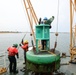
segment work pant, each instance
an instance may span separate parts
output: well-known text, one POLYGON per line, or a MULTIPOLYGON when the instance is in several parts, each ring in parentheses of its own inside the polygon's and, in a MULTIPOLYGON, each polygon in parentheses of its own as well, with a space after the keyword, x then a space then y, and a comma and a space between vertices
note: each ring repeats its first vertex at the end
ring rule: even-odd
POLYGON ((26 64, 26 51, 24 51, 24 60, 26 64))
POLYGON ((44 48, 46 45, 46 40, 41 40, 42 46, 42 50, 44 50, 44 48))
POLYGON ((8 56, 9 62, 10 62, 9 66, 9 70, 10 72, 14 72, 15 73, 16 71, 16 67, 17 65, 15 56, 8 56))

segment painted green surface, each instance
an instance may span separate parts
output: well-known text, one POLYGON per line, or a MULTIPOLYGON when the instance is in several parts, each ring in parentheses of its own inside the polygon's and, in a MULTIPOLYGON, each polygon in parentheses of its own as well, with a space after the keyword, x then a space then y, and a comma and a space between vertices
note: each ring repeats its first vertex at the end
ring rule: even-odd
POLYGON ((44 40, 49 39, 49 25, 47 24, 39 24, 41 25, 37 25, 35 26, 36 34, 36 39, 46 39, 44 40))
POLYGON ((40 64, 47 64, 58 61, 59 59, 60 61, 60 54, 59 53, 57 54, 51 54, 47 53, 43 54, 44 53, 39 54, 35 55, 37 54, 34 54, 33 50, 31 50, 27 52, 26 55, 27 60, 33 63, 40 64))
POLYGON ((50 46, 50 34, 49 25, 47 24, 39 24, 41 25, 37 25, 35 26, 36 36, 36 50, 37 54, 39 51, 39 47, 38 49, 39 43, 39 41, 45 40, 46 42, 46 47, 45 45, 46 50, 49 50, 50 46))

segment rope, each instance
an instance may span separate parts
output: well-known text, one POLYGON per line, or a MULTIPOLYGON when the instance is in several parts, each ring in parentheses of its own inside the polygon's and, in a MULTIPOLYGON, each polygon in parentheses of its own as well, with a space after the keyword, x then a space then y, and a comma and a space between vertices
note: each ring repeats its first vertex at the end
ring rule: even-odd
POLYGON ((59 0, 58 1, 58 5, 57 10, 58 8, 57 13, 57 25, 56 32, 58 32, 58 27, 59 15, 59 3, 60 5, 59 0))
POLYGON ((59 0, 58 1, 58 5, 57 10, 58 8, 57 13, 57 22, 56 33, 55 32, 56 38, 54 46, 54 50, 56 48, 57 44, 57 40, 58 32, 58 28, 59 16, 59 3, 60 5, 59 0))

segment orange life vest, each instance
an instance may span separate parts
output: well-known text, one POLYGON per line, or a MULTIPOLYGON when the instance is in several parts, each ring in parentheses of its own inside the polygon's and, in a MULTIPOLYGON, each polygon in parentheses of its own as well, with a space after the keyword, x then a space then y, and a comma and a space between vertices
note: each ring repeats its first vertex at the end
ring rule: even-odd
POLYGON ((14 56, 18 53, 18 49, 14 47, 10 47, 6 50, 8 50, 8 55, 10 56, 14 56))
POLYGON ((23 44, 25 45, 22 45, 23 50, 28 51, 28 44, 23 44))

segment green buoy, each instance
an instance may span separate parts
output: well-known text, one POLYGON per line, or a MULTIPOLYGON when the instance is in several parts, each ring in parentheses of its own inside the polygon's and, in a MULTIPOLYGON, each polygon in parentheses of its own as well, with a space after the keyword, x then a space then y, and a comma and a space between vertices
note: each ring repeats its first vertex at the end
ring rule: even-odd
POLYGON ((27 62, 26 63, 27 69, 28 69, 34 72, 42 72, 40 73, 50 72, 50 73, 55 71, 59 69, 60 67, 60 52, 56 50, 55 51, 53 54, 50 50, 50 34, 49 25, 47 24, 39 24, 41 25, 37 25, 35 26, 36 32, 36 51, 34 54, 34 50, 31 50, 26 53, 27 62), (44 42, 44 47, 43 45, 40 49, 39 46, 39 41, 42 41, 40 42, 44 41, 47 43, 45 44, 44 42))

